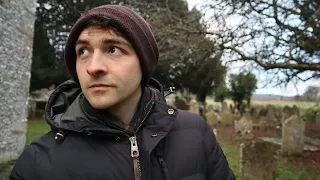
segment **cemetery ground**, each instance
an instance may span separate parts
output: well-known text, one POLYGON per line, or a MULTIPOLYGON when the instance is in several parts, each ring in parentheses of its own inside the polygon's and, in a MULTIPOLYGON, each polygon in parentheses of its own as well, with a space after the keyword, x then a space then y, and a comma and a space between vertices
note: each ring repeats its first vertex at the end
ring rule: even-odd
MULTIPOLYGON (((278 125, 273 122, 263 124, 259 124, 259 122, 265 121, 262 116, 253 120, 254 129, 250 140, 237 139, 233 123, 233 120, 241 118, 237 114, 233 114, 230 122, 226 121, 219 123, 211 124, 211 126, 217 133, 217 139, 223 150, 226 156, 230 166, 238 179, 240 179, 240 144, 246 142, 257 140, 261 137, 270 137, 279 138, 281 135, 281 127, 277 127, 278 125)), ((320 151, 304 151, 303 157, 280 158, 278 161, 278 176, 280 180, 320 180, 320 151)), ((42 135, 48 132, 49 128, 44 119, 40 119, 36 120, 28 120, 27 138, 26 145, 30 143, 42 135)), ((306 122, 305 131, 305 136, 311 138, 320 139, 320 124, 316 125, 313 123, 306 122)), ((8 163, 0 165, 0 173, 14 164, 14 160, 8 163)), ((310 106, 310 104, 306 104, 302 106, 310 106)))
MULTIPOLYGON (((320 180, 320 152, 305 152, 303 158, 291 159, 284 159, 280 160, 279 167, 279 179, 282 180, 320 180)), ((218 134, 217 138, 223 149, 228 160, 229 164, 231 168, 234 172, 238 180, 240 176, 240 150, 239 146, 242 141, 235 140, 235 135, 234 130, 232 125, 228 124, 218 124, 212 128, 216 128, 219 134, 218 134)), ((48 132, 49 127, 43 119, 39 120, 32 120, 28 121, 27 141, 26 144, 28 144, 42 135, 48 132)), ((258 130, 254 131, 255 136, 258 137, 267 135, 268 136, 278 136, 280 132, 278 129, 266 128, 266 130, 258 130)), ((316 136, 320 137, 320 132, 312 131, 316 128, 310 127, 307 123, 306 128, 310 130, 305 131, 309 132, 311 136, 316 136)), ((0 165, 0 172, 6 168, 14 163, 14 161, 4 165, 0 165)))

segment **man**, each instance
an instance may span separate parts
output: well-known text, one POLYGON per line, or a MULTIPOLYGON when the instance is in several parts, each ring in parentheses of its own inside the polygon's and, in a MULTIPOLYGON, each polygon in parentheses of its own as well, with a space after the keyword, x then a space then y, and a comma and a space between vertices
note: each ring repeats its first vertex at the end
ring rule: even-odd
POLYGON ((66 64, 73 78, 60 85, 52 94, 48 101, 46 108, 46 120, 51 127, 51 131, 29 145, 18 159, 10 176, 10 180, 141 180, 192 180, 235 179, 222 150, 217 142, 211 129, 200 116, 186 111, 178 110, 166 104, 162 87, 156 80, 150 78, 157 64, 159 54, 157 45, 149 24, 139 15, 127 7, 114 5, 106 5, 89 10, 80 17, 71 31, 65 49, 65 58, 66 64))

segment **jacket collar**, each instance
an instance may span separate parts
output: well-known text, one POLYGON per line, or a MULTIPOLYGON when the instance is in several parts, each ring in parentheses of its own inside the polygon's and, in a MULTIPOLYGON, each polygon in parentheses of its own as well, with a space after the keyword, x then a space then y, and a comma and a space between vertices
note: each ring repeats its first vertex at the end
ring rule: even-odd
MULTIPOLYGON (((50 97, 46 107, 46 120, 53 130, 61 130, 79 132, 90 134, 101 134, 113 136, 128 135, 120 125, 112 122, 116 121, 115 117, 107 113, 98 113, 93 109, 87 110, 88 106, 79 86, 74 80, 68 80, 57 87, 50 97), (107 119, 102 121, 103 118, 107 119)), ((142 133, 148 136, 156 132, 158 133, 159 137, 170 130, 172 118, 175 114, 168 116, 168 108, 174 109, 168 106, 165 101, 164 94, 161 84, 154 79, 152 78, 143 95, 149 92, 150 98, 145 101, 143 100, 140 107, 135 116, 140 121, 132 121, 133 123, 137 123, 136 126, 132 126, 132 132, 142 125, 142 121, 145 120, 143 127, 144 131, 142 133)))

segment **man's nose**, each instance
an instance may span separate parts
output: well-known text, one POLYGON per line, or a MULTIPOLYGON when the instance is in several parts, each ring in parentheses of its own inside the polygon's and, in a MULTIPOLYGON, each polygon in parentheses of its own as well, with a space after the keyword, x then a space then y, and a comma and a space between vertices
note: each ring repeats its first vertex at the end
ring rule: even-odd
POLYGON ((90 63, 87 68, 87 73, 92 76, 99 76, 103 75, 107 73, 107 67, 105 63, 103 63, 104 57, 103 53, 99 52, 94 52, 91 59, 90 63))

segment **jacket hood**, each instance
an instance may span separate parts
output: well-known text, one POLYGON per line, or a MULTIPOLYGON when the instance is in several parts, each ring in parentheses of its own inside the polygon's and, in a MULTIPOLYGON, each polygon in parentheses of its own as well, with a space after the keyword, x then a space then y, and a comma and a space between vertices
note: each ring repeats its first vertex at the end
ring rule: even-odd
MULTIPOLYGON (((45 115, 47 123, 49 124, 52 130, 59 131, 61 130, 66 131, 83 132, 89 134, 93 132, 97 133, 102 132, 106 132, 110 135, 115 134, 124 134, 124 132, 107 124, 103 121, 96 119, 89 118, 87 114, 83 111, 82 100, 84 97, 80 87, 78 83, 72 79, 70 79, 59 85, 51 95, 47 103, 45 110, 45 115)), ((149 88, 152 95, 152 101, 158 101, 156 102, 166 103, 165 100, 163 88, 161 84, 155 79, 151 79, 149 83, 146 88, 149 88)))

